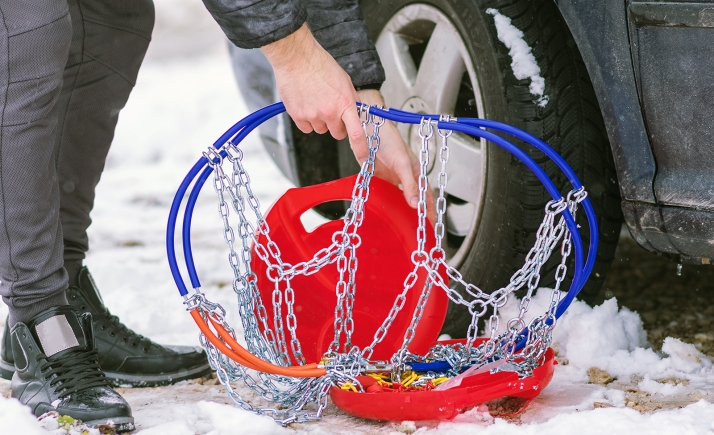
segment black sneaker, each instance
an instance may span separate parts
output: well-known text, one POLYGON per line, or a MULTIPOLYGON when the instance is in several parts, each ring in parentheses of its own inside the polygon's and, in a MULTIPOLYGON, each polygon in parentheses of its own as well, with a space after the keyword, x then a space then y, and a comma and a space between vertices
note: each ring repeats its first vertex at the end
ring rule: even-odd
POLYGON ((8 323, 9 323, 9 317, 5 323, 5 327, 3 333, 2 340, 0 343, 0 377, 7 380, 11 380, 15 370, 13 354, 11 340, 11 336, 8 323))
MULTIPOLYGON (((68 302, 81 312, 91 312, 100 366, 113 386, 153 387, 172 384, 183 380, 201 377, 210 373, 211 369, 204 351, 198 347, 182 346, 162 346, 133 331, 126 326, 105 307, 95 284, 87 268, 83 267, 80 271, 78 279, 79 287, 70 287, 67 291, 68 302)), ((14 371, 13 356, 6 339, 8 332, 6 328, 0 349, 0 376, 8 380, 14 371)))
POLYGON ((130 407, 122 397, 112 389, 97 361, 97 352, 93 344, 91 314, 86 313, 81 315, 72 306, 61 306, 44 311, 27 324, 19 322, 12 328, 11 337, 16 370, 11 383, 12 396, 29 407, 37 417, 52 410, 79 420, 90 426, 113 424, 118 432, 135 430, 130 407))

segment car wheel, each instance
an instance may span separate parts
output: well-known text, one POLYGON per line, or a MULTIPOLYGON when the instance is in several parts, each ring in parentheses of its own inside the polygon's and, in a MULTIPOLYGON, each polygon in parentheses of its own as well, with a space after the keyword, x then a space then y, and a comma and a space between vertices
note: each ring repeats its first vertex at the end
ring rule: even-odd
MULTIPOLYGON (((387 1, 363 0, 362 5, 366 20, 387 75, 382 90, 387 106, 415 112, 448 114, 458 117, 480 117, 512 124, 541 138, 567 159, 585 185, 596 212, 600 229, 600 245, 593 275, 581 294, 586 299, 593 297, 601 286, 613 257, 621 227, 619 187, 604 124, 588 74, 572 37, 553 0, 466 1, 459 0, 395 0, 387 1), (522 31, 545 80, 546 105, 529 91, 530 79, 517 79, 514 75, 508 48, 499 39, 490 7, 510 18, 514 26, 522 31)), ((449 182, 447 202, 448 262, 460 270, 466 279, 488 292, 506 285, 513 273, 523 265, 525 256, 535 240, 535 233, 543 217, 543 206, 550 199, 538 180, 527 168, 499 147, 455 133, 450 140, 449 182)), ((451 305, 443 331, 455 337, 464 335, 471 316, 463 307, 451 305)), ((568 190, 567 181, 541 153, 529 147, 524 147, 544 168, 565 194, 568 190)), ((417 127, 402 125, 399 131, 415 150, 420 144, 417 127)), ((542 286, 552 285, 557 259, 553 258, 542 270, 542 286)), ((582 215, 578 221, 586 225, 582 215)))

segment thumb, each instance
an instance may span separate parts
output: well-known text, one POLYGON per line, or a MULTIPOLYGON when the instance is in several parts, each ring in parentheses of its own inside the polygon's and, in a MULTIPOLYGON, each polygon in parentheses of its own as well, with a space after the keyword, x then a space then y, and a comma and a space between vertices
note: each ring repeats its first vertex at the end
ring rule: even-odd
POLYGON ((410 160, 412 159, 398 159, 393 169, 399 179, 402 186, 404 198, 412 208, 417 208, 419 199, 419 187, 417 178, 418 174, 414 172, 410 160))

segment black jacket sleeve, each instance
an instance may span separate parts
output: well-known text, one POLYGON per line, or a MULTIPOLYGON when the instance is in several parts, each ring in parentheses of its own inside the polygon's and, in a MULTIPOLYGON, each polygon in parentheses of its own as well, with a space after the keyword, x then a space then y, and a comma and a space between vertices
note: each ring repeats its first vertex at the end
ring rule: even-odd
POLYGON ((203 0, 205 6, 220 26, 230 41, 240 48, 258 48, 284 38, 300 28, 307 18, 307 10, 301 0, 203 0))
POLYGON ((374 45, 368 36, 367 27, 357 0, 203 0, 207 8, 232 43, 241 48, 258 48, 283 38, 297 30, 306 21, 316 39, 336 60, 350 76, 355 87, 380 85, 384 80, 384 72, 374 45))
POLYGON ((317 41, 327 50, 350 76, 355 87, 361 87, 369 85, 380 85, 385 79, 385 74, 373 42, 369 39, 368 30, 358 0, 304 0, 308 13, 307 21, 310 28, 317 41))

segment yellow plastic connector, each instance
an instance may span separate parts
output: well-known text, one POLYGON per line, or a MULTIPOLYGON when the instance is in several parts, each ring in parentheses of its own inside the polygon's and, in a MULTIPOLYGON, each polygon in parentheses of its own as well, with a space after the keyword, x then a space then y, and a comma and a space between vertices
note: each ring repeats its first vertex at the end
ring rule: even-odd
POLYGON ((347 391, 355 392, 359 392, 358 391, 354 385, 350 382, 346 382, 340 386, 340 389, 347 391))
POLYGON ((431 381, 434 386, 437 386, 446 381, 450 379, 451 378, 445 377, 438 377, 440 378, 436 378, 431 381))
POLYGON ((421 377, 417 373, 409 371, 410 372, 406 372, 402 375, 401 382, 400 382, 403 386, 407 387, 417 380, 421 377))

